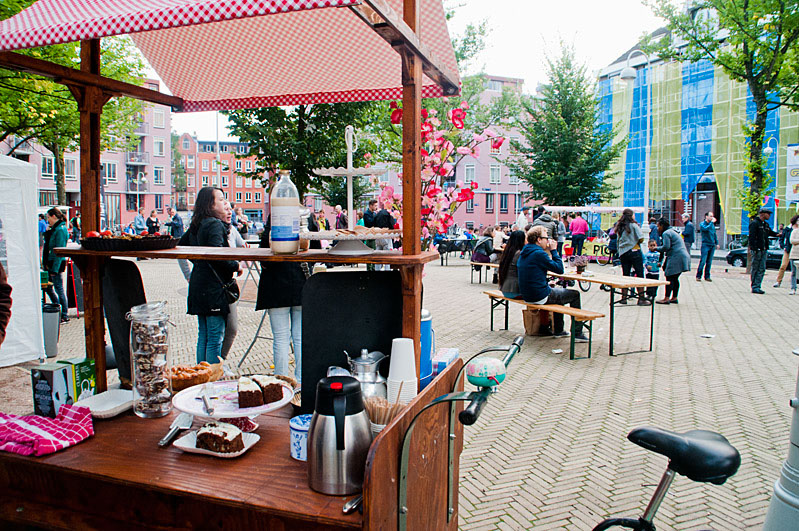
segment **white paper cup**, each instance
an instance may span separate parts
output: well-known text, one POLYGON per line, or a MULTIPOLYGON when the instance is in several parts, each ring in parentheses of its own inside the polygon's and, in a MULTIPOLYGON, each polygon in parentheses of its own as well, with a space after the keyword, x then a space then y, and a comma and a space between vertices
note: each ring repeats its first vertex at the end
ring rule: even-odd
POLYGON ((395 338, 392 342, 392 346, 388 379, 398 381, 417 380, 415 357, 414 344, 413 340, 408 338, 395 338))
POLYGON ((397 403, 408 404, 417 394, 417 387, 418 383, 415 379, 411 380, 402 380, 398 381, 389 379, 387 382, 387 400, 391 403, 397 403))

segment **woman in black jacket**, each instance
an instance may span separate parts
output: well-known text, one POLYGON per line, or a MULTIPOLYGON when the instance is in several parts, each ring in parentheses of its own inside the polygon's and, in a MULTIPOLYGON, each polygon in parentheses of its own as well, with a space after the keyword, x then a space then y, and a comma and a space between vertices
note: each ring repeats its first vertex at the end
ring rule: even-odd
MULTIPOLYGON (((194 266, 189 283, 188 304, 188 314, 197 316, 199 328, 197 347, 197 362, 217 363, 221 361, 221 352, 225 331, 226 317, 229 312, 229 305, 222 285, 232 280, 234 273, 241 274, 244 268, 237 261, 229 260, 192 260, 194 266)), ((231 212, 221 189, 214 187, 204 187, 197 194, 193 215, 189 228, 180 241, 181 245, 216 247, 228 247, 228 232, 230 228, 231 212)))
MULTIPOLYGON (((294 349, 295 367, 294 378, 301 383, 302 337, 302 291, 306 277, 301 264, 292 262, 261 262, 261 270, 255 311, 268 309, 273 338, 273 361, 275 374, 289 376, 289 354, 292 343, 294 349)), ((268 249, 271 227, 271 217, 269 217, 262 233, 259 247, 268 249)))

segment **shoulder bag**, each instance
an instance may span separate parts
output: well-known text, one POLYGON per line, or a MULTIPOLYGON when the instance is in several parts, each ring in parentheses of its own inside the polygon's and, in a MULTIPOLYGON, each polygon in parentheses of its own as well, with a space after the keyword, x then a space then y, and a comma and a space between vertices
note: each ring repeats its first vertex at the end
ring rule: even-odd
POLYGON ((222 281, 218 274, 209 262, 208 266, 222 286, 224 294, 228 304, 232 304, 238 301, 240 295, 240 291, 236 279, 232 278, 229 282, 226 283, 222 281))

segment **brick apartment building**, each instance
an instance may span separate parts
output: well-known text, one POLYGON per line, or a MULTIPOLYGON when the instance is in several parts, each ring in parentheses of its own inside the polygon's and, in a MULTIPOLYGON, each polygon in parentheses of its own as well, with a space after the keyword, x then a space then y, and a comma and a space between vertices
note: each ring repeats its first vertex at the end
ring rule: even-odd
MULTIPOLYGON (((134 133, 139 142, 133 151, 106 151, 101 154, 102 174, 102 222, 104 228, 120 229, 132 221, 139 207, 145 208, 145 216, 154 208, 160 217, 170 202, 172 189, 170 135, 171 127, 171 108, 162 105, 145 104, 140 124, 134 133)), ((36 142, 25 142, 16 149, 12 155, 35 165, 39 170, 38 186, 39 192, 38 206, 48 206, 57 204, 53 154, 36 142)), ((65 153, 65 181, 67 205, 71 207, 70 216, 80 207, 80 153, 76 151, 65 153)), ((0 147, 7 154, 17 142, 17 138, 12 137, 5 140, 0 147)), ((159 90, 159 81, 146 79, 145 86, 153 90, 159 90)))
POLYGON ((218 159, 216 151, 217 145, 216 141, 199 140, 188 133, 182 133, 178 140, 177 150, 181 158, 177 163, 182 164, 186 172, 186 192, 175 192, 174 201, 179 210, 193 210, 196 193, 204 186, 214 186, 222 188, 225 196, 230 202, 241 208, 251 221, 265 221, 267 213, 268 196, 258 179, 245 178, 236 172, 252 172, 256 163, 255 157, 235 158, 248 152, 248 144, 242 142, 220 141, 218 159))

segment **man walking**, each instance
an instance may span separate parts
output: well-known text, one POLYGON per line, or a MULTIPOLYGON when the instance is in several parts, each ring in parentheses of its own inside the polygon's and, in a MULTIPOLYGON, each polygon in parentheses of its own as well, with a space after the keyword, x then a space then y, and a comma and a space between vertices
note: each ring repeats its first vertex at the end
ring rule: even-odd
POLYGON ((790 235, 793 228, 789 225, 783 227, 780 232, 780 246, 783 250, 780 268, 777 275, 777 279, 773 287, 775 288, 779 288, 784 277, 787 268, 790 262, 790 255, 792 247, 790 240, 790 235))
POLYGON ((752 259, 750 273, 752 293, 761 294, 765 293, 761 288, 761 284, 765 273, 768 244, 768 238, 777 236, 777 233, 772 230, 767 223, 771 215, 771 211, 762 207, 757 215, 751 218, 749 226, 749 240, 748 244, 752 259))
POLYGON ((684 243, 689 254, 689 256, 695 240, 695 228, 688 214, 686 213, 681 215, 684 226, 684 229, 682 234, 684 243))
POLYGON ((72 228, 72 241, 78 243, 81 237, 81 215, 79 210, 77 210, 74 217, 70 221, 72 228))
POLYGON ((715 225, 716 221, 713 212, 706 212, 704 219, 700 224, 700 234, 702 238, 700 256, 700 260, 696 276, 696 281, 700 282, 704 273, 704 280, 711 283, 710 272, 715 250, 717 248, 718 242, 715 225))
POLYGON ((586 221, 582 217, 580 212, 576 212, 575 217, 570 223, 569 228, 572 234, 572 246, 574 249, 574 255, 581 255, 587 232, 589 227, 586 221))

